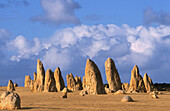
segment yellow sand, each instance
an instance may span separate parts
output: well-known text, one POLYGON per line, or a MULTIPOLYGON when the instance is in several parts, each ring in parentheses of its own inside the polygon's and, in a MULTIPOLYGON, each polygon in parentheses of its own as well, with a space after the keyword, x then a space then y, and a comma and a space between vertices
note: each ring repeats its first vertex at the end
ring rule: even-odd
MULTIPOLYGON (((158 95, 159 99, 151 99, 151 95, 147 94, 135 94, 115 95, 111 94, 105 95, 95 95, 80 96, 79 93, 80 92, 68 93, 68 98, 59 99, 59 98, 62 94, 61 92, 41 93, 31 93, 30 88, 18 87, 15 92, 19 94, 21 99, 21 107, 22 107, 21 111, 42 111, 40 110, 47 111, 61 111, 59 110, 66 111, 170 111, 170 92, 163 92, 163 94, 162 95, 158 95), (120 102, 123 96, 126 96, 124 95, 129 95, 136 101, 134 102, 130 102, 126 103, 120 102)), ((6 92, 6 87, 0 87, 0 94, 2 94, 5 90, 6 92)))

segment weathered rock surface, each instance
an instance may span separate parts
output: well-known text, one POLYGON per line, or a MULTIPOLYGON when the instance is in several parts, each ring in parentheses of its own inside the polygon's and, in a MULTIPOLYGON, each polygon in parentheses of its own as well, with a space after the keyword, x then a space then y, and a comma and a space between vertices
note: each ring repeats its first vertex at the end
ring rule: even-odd
POLYGON ((26 75, 25 78, 24 86, 27 87, 31 87, 32 81, 29 75, 26 75))
POLYGON ((86 89, 89 95, 90 94, 104 94, 105 92, 105 91, 102 79, 101 74, 97 66, 92 60, 88 59, 87 60, 85 70, 85 78, 83 78, 84 89, 86 89))
POLYGON ((108 95, 108 93, 112 93, 112 92, 109 88, 105 87, 105 91, 108 95))
POLYGON ((34 83, 32 90, 34 92, 42 92, 44 89, 45 73, 45 71, 43 65, 43 64, 38 58, 37 63, 37 77, 35 82, 34 83))
POLYGON ((86 79, 84 75, 82 84, 83 90, 86 86, 86 79))
POLYGON ((142 77, 139 73, 139 68, 137 66, 136 64, 131 72, 131 79, 129 89, 130 92, 134 91, 145 92, 146 91, 144 83, 142 77))
POLYGON ((135 94, 140 92, 137 91, 139 90, 134 90, 136 91, 134 91, 130 92, 135 94))
POLYGON ((158 92, 159 95, 164 94, 162 92, 158 92))
POLYGON ((66 87, 62 90, 63 94, 64 92, 68 92, 68 88, 66 87))
POLYGON ((126 93, 122 90, 118 90, 118 91, 113 94, 116 95, 121 95, 126 93))
POLYGON ((16 93, 7 91, 3 93, 2 94, 0 98, 1 100, 0 105, 0 109, 9 110, 20 109, 21 108, 20 101, 21 103, 19 95, 16 93))
POLYGON ((57 91, 62 91, 64 89, 65 85, 61 72, 59 67, 57 67, 54 73, 55 83, 57 91))
POLYGON ((68 74, 66 78, 67 78, 67 86, 68 90, 73 91, 77 90, 76 89, 76 82, 74 78, 72 73, 68 74))
POLYGON ((124 96, 121 101, 122 102, 133 102, 134 100, 129 96, 124 96))
POLYGON ((67 92, 62 92, 62 96, 59 97, 61 98, 67 98, 67 92))
POLYGON ((125 93, 126 92, 129 90, 129 83, 123 83, 122 85, 122 89, 125 93))
POLYGON ((143 79, 145 86, 147 92, 152 92, 154 90, 154 86, 152 81, 150 77, 149 77, 147 73, 146 72, 143 78, 143 79))
POLYGON ((118 71, 117 71, 114 61, 110 58, 108 58, 105 62, 105 70, 107 78, 108 83, 109 85, 109 89, 113 91, 116 91, 120 89, 121 87, 121 82, 118 71))
POLYGON ((33 73, 34 77, 34 83, 36 80, 37 76, 36 72, 33 73))
POLYGON ((84 89, 82 87, 82 85, 81 78, 76 75, 75 79, 72 73, 71 73, 67 75, 67 86, 70 91, 76 91, 84 89))
POLYGON ((81 79, 81 77, 78 77, 77 74, 75 78, 76 86, 76 90, 82 90, 83 89, 81 79))
POLYGON ((84 96, 88 94, 86 90, 82 90, 79 95, 82 96, 84 96))
POLYGON ((155 94, 150 97, 153 99, 159 99, 159 97, 155 94))
POLYGON ((15 91, 15 88, 13 83, 10 79, 7 86, 7 91, 15 91))
POLYGON ((154 91, 152 92, 147 92, 151 95, 158 94, 154 91))
POLYGON ((14 83, 14 88, 18 87, 18 84, 16 83, 14 83))
POLYGON ((52 69, 47 69, 45 77, 44 91, 45 92, 56 92, 57 91, 56 88, 55 84, 54 73, 50 70, 52 69))
POLYGON ((61 98, 67 98, 67 94, 68 90, 66 87, 62 90, 62 96, 59 97, 61 98))

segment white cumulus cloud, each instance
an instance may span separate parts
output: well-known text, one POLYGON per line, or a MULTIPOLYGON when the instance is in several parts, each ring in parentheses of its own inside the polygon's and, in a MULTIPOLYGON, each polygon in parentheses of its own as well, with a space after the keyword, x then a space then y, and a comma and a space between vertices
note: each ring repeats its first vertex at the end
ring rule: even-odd
POLYGON ((31 41, 27 40, 24 36, 20 35, 18 36, 13 40, 12 39, 9 43, 8 41, 8 45, 7 43, 9 50, 12 50, 17 52, 17 54, 12 56, 11 59, 13 61, 18 61, 18 62, 22 59, 28 59, 32 56, 38 55, 40 52, 41 51, 44 49, 48 49, 48 47, 43 47, 43 46, 39 39, 37 38, 35 38, 31 41))
POLYGON ((50 23, 58 25, 65 24, 78 24, 80 23, 79 19, 75 16, 75 9, 81 8, 80 7, 80 5, 76 2, 73 0, 41 0, 41 4, 44 11, 44 15, 37 16, 32 18, 33 21, 39 21, 45 23, 50 23))

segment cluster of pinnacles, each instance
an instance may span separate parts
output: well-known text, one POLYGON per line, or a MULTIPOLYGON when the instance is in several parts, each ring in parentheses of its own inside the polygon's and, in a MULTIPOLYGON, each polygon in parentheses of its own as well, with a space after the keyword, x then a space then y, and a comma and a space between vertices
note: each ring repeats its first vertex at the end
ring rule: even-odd
MULTIPOLYGON (((71 73, 66 76, 67 80, 67 87, 65 87, 64 81, 59 67, 58 66, 54 72, 53 73, 51 69, 47 69, 45 73, 45 71, 42 63, 38 58, 37 63, 37 73, 34 72, 34 80, 31 80, 30 76, 28 75, 25 76, 25 87, 30 87, 32 92, 53 92, 62 91, 63 95, 59 98, 67 98, 67 92, 69 91, 73 91, 82 90, 80 93, 81 96, 85 96, 87 94, 94 94, 92 95, 109 93, 120 94, 125 94, 125 92, 130 93, 147 92, 151 92, 150 94, 152 94, 152 98, 158 98, 155 92, 151 91, 155 91, 153 83, 150 77, 145 73, 143 79, 139 72, 139 69, 136 64, 131 72, 131 77, 130 84, 126 83, 121 83, 120 77, 115 65, 114 61, 110 58, 108 58, 105 62, 105 70, 108 83, 108 85, 104 85, 103 82, 100 70, 97 66, 92 60, 88 59, 87 60, 85 70, 85 76, 83 77, 83 81, 82 83, 81 78, 76 75, 75 79, 72 73, 71 73)), ((13 92, 18 85, 16 83, 14 84, 10 79, 7 87, 7 91, 3 93, 0 97, 0 109, 19 109, 21 108, 20 103, 20 98, 18 94, 13 92)), ((124 102, 131 102, 134 100, 129 96, 124 96, 121 101, 124 102)))
MULTIPOLYGON (((81 81, 81 78, 76 75, 75 79, 72 73, 71 73, 66 76, 67 80, 67 90, 70 91, 82 90, 81 95, 87 94, 103 94, 111 92, 115 92, 119 90, 121 90, 125 92, 133 93, 142 92, 151 92, 154 90, 154 86, 152 81, 150 77, 149 77, 146 73, 142 79, 142 77, 139 72, 139 69, 136 64, 131 72, 131 77, 130 84, 126 83, 121 83, 121 79, 120 78, 114 62, 111 58, 108 58, 105 62, 105 70, 108 83, 108 88, 107 86, 103 84, 101 73, 99 69, 95 63, 91 60, 87 59, 85 70, 85 76, 83 77, 83 81, 81 81)), ((47 69, 46 74, 42 63, 38 58, 37 63, 37 73, 38 74, 34 73, 34 80, 31 80, 31 79, 29 75, 25 76, 25 87, 31 87, 31 91, 34 92, 53 92, 62 91, 65 87, 64 81, 59 67, 58 66, 54 72, 51 71, 51 69, 47 69)))
POLYGON ((28 75, 25 76, 25 87, 31 87, 31 91, 34 92, 55 92, 63 90, 65 86, 64 81, 62 77, 61 72, 59 67, 56 68, 55 72, 52 72, 51 69, 47 69, 46 73, 45 75, 45 71, 42 63, 38 58, 37 63, 37 75, 34 71, 34 80, 31 80, 30 76, 28 75))

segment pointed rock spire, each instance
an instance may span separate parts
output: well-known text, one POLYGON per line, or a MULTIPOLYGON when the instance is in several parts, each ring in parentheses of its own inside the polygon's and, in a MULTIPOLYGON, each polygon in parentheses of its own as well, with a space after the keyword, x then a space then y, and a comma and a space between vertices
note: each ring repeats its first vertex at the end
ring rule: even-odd
POLYGON ((37 73, 36 82, 35 80, 34 85, 32 89, 33 92, 42 92, 44 89, 45 73, 45 71, 43 65, 43 64, 38 58, 37 63, 37 73))
POLYGON ((134 91, 145 92, 146 91, 144 83, 142 77, 139 73, 139 69, 137 65, 136 64, 131 72, 131 79, 129 89, 130 92, 134 91))
POLYGON ((83 89, 81 79, 82 78, 77 76, 77 74, 75 78, 76 86, 77 91, 78 90, 82 90, 83 89))
POLYGON ((113 91, 116 91, 120 89, 121 87, 121 82, 118 71, 117 71, 114 61, 110 58, 108 58, 105 62, 105 70, 107 78, 108 83, 109 85, 109 89, 113 91))
POLYGON ((7 91, 15 91, 15 88, 13 83, 12 80, 9 80, 7 87, 7 91))
POLYGON ((105 92, 104 86, 103 83, 101 74, 97 66, 92 60, 88 59, 87 60, 85 70, 85 78, 82 79, 85 81, 84 88, 86 88, 86 90, 87 90, 89 94, 104 94, 105 92))
POLYGON ((59 67, 57 67, 54 73, 55 83, 57 91, 62 91, 64 89, 65 85, 61 72, 59 67))
POLYGON ((68 90, 73 91, 77 90, 76 89, 76 82, 72 73, 71 73, 66 76, 67 80, 67 86, 68 90))
POLYGON ((154 86, 152 81, 150 77, 149 77, 147 73, 146 72, 143 78, 143 79, 145 86, 147 92, 152 92, 154 90, 154 86))
POLYGON ((56 90, 55 82, 54 75, 54 73, 50 70, 52 69, 47 69, 45 76, 45 81, 44 88, 44 92, 55 92, 56 90))

